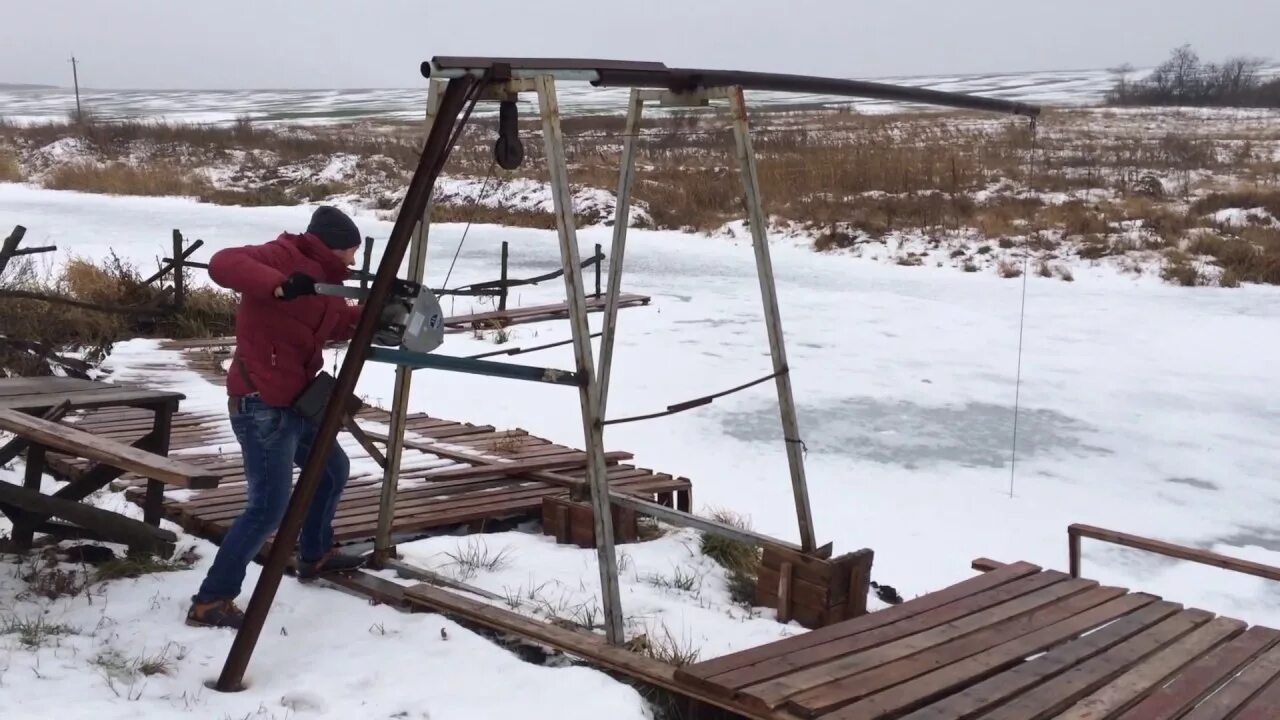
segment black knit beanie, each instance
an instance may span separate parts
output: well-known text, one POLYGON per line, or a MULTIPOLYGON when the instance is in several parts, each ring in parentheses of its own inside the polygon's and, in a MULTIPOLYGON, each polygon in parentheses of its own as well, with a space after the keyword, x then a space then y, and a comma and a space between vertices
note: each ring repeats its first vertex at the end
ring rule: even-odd
POLYGON ((337 208, 330 206, 320 206, 313 214, 307 232, 320 238, 327 247, 337 250, 342 250, 358 247, 362 242, 359 230, 351 218, 337 208))

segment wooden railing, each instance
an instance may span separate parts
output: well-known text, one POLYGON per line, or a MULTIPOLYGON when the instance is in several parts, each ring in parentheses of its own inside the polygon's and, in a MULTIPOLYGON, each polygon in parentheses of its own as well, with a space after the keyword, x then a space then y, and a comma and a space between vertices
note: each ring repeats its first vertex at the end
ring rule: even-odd
POLYGON ((1185 560, 1238 572, 1274 581, 1280 581, 1280 568, 1234 558, 1210 551, 1193 548, 1082 524, 1073 524, 1068 527, 1069 547, 1069 572, 1073 578, 1081 577, 1081 538, 1088 538, 1157 554, 1167 557, 1185 560))

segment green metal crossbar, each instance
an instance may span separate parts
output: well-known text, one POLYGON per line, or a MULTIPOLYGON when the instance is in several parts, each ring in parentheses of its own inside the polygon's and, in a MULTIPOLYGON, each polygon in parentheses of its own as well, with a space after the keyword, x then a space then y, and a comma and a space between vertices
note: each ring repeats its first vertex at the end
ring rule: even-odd
POLYGON ((582 380, 576 372, 508 363, 415 352, 407 350, 380 347, 370 349, 369 360, 419 369, 433 369, 578 387, 582 380))

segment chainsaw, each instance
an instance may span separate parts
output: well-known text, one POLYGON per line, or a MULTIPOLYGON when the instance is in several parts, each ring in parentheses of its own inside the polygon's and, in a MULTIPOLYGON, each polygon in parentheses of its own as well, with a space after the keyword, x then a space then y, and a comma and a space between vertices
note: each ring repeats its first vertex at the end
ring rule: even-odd
MULTIPOLYGON (((444 338, 443 313, 438 299, 431 289, 424 285, 404 280, 396 279, 391 292, 391 296, 381 310, 377 330, 373 338, 374 344, 428 354, 442 345, 444 338)), ((357 300, 363 302, 369 296, 369 290, 337 284, 316 283, 315 289, 316 294, 357 300)))

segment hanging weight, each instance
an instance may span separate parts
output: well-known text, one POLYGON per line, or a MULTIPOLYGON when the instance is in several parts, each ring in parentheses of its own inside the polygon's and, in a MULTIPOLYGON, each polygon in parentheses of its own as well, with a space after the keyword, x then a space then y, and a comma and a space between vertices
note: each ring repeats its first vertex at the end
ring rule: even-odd
POLYGON ((502 101, 500 105, 498 137, 494 147, 494 157, 498 165, 505 169, 510 170, 516 169, 522 164, 524 157, 523 145, 519 137, 518 122, 518 111, 514 101, 502 101))

